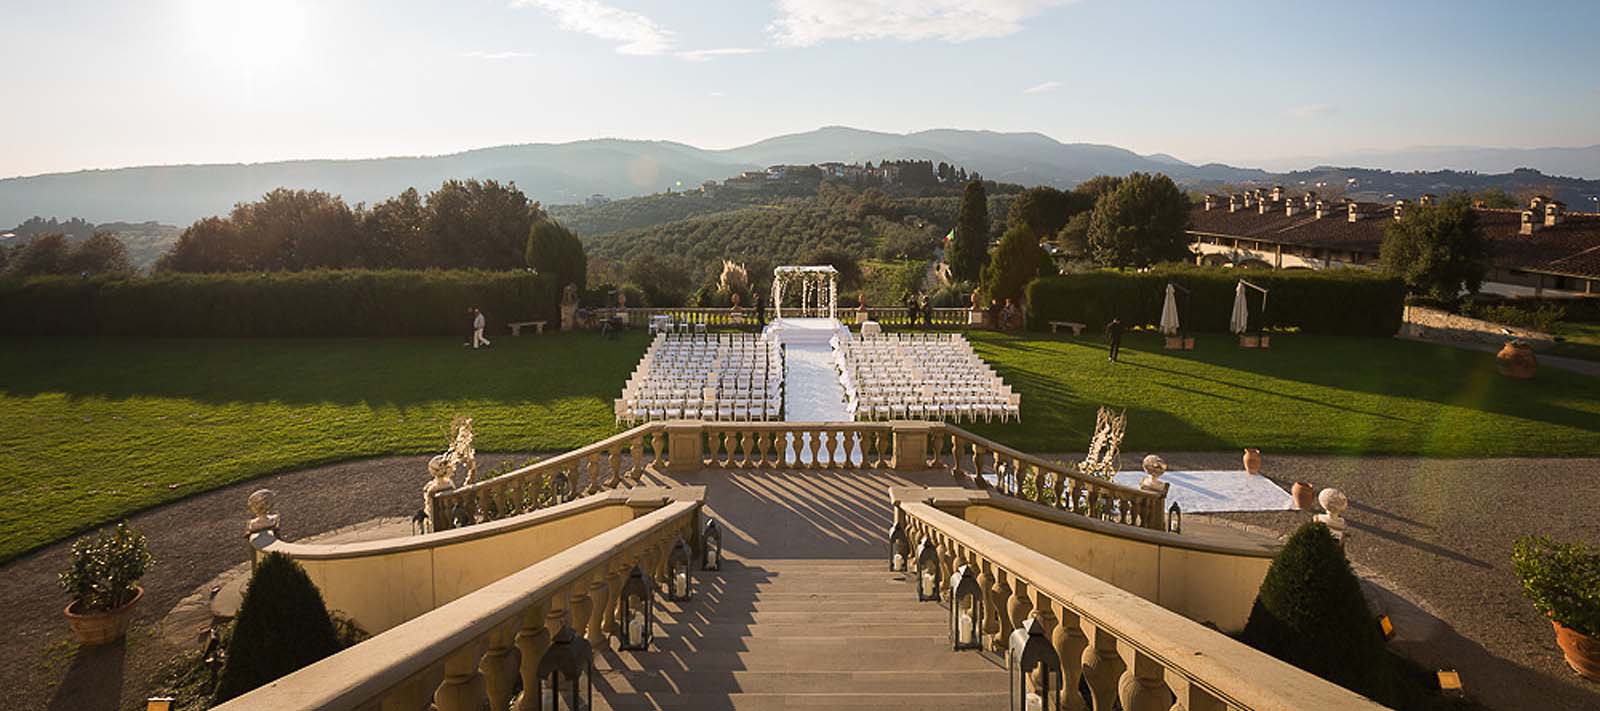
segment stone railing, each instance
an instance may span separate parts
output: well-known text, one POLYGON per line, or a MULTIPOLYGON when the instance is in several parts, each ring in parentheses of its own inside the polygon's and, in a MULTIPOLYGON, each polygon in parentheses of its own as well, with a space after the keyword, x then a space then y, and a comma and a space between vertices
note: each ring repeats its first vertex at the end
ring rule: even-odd
POLYGON ((607 489, 636 485, 647 469, 658 466, 680 471, 753 468, 947 470, 958 480, 1082 515, 1150 529, 1165 530, 1164 496, 1091 476, 1005 446, 946 423, 916 421, 803 423, 781 422, 710 422, 690 420, 650 422, 596 443, 481 482, 430 494, 430 515, 436 531, 494 520, 607 489))
POLYGON ((901 501, 896 508, 896 520, 904 526, 912 546, 925 538, 935 547, 943 581, 963 565, 975 572, 982 597, 980 630, 985 648, 1001 652, 1011 632, 1032 616, 1042 624, 1061 663, 1060 675, 1066 708, 1078 708, 1074 700, 1081 681, 1090 689, 1094 711, 1111 711, 1118 703, 1122 709, 1212 711, 1235 709, 1251 711, 1288 711, 1302 709, 1383 709, 1381 705, 1260 652, 1178 614, 939 509, 936 502, 901 501))
MULTIPOLYGON (((625 310, 628 327, 642 328, 647 326, 653 317, 668 316, 675 324, 690 324, 703 323, 712 328, 754 328, 757 322, 753 308, 746 306, 736 311, 730 308, 629 308, 625 310)), ((967 308, 934 308, 931 322, 934 327, 947 328, 963 328, 976 327, 967 308)), ((887 326, 912 326, 906 309, 902 307, 868 307, 865 318, 887 326)), ((862 319, 861 309, 841 305, 835 312, 836 317, 845 324, 858 325, 862 319)), ((786 307, 784 313, 791 317, 827 317, 826 309, 786 307)), ((619 312, 614 308, 593 309, 591 313, 596 320, 610 319, 619 312)), ((774 311, 769 305, 766 316, 769 324, 774 317, 774 311)), ((915 325, 922 325, 925 321, 919 313, 915 325)))
MULTIPOLYGON (((619 623, 615 618, 621 585, 635 564, 654 580, 665 581, 667 555, 678 539, 693 540, 702 500, 678 501, 589 539, 441 607, 216 708, 232 710, 259 709, 332 711, 435 708, 439 711, 469 711, 510 708, 516 689, 539 690, 538 667, 556 632, 567 624, 598 649, 619 623)), ((538 708, 533 702, 517 708, 538 708)))

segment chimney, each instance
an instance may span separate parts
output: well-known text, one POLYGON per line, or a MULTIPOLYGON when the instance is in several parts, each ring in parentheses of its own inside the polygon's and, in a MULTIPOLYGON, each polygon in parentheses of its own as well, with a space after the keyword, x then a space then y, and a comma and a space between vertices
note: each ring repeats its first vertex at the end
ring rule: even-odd
POLYGON ((1564 216, 1564 204, 1558 201, 1551 201, 1545 205, 1544 222, 1544 227, 1554 227, 1562 221, 1564 216))
POLYGON ((1246 191, 1243 195, 1243 207, 1247 209, 1254 206, 1255 202, 1255 198, 1254 191, 1246 191))
POLYGON ((1241 206, 1241 197, 1235 194, 1236 195, 1230 195, 1228 201, 1228 209, 1229 213, 1237 212, 1241 206))
POLYGON ((1268 213, 1269 203, 1266 201, 1261 201, 1257 203, 1258 207, 1259 214, 1264 215, 1268 213))
POLYGON ((1217 200, 1217 196, 1213 194, 1205 194, 1203 202, 1205 212, 1206 211, 1211 211, 1215 206, 1217 200))
POLYGON ((1274 186, 1271 191, 1271 199, 1273 202, 1277 202, 1283 199, 1284 188, 1281 186, 1274 186))
POLYGON ((1315 215, 1318 220, 1322 219, 1326 214, 1328 205, 1325 200, 1317 199, 1314 204, 1315 210, 1315 215))
POLYGON ((1531 209, 1522 211, 1521 216, 1521 223, 1520 234, 1525 235, 1531 235, 1539 228, 1539 224, 1535 220, 1534 213, 1531 209))
POLYGON ((1317 193, 1313 191, 1308 191, 1304 194, 1303 201, 1303 205, 1306 209, 1310 209, 1318 202, 1317 197, 1317 193))
POLYGON ((1430 193, 1421 195, 1419 199, 1419 206, 1434 206, 1437 202, 1437 196, 1430 193))
POLYGON ((1361 217, 1361 209, 1358 203, 1354 201, 1349 201, 1346 203, 1347 211, 1347 218, 1348 222, 1353 223, 1357 222, 1361 217))
POLYGON ((1402 220, 1403 211, 1407 204, 1407 201, 1403 199, 1399 199, 1395 201, 1393 211, 1393 219, 1397 221, 1402 220))
POLYGON ((1542 195, 1536 195, 1530 199, 1529 208, 1536 216, 1543 216, 1545 204, 1550 198, 1542 195))
POLYGON ((1301 205, 1295 201, 1291 200, 1285 202, 1285 217, 1294 217, 1301 209, 1301 205))

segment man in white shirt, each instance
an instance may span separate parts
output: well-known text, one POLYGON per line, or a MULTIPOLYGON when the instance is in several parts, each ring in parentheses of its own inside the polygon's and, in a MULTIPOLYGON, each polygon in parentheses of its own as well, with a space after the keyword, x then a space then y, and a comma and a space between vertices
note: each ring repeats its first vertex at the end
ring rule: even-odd
POLYGON ((484 332, 486 325, 486 320, 481 311, 476 308, 472 308, 470 312, 474 315, 473 322, 473 329, 472 346, 475 350, 481 345, 486 347, 492 345, 488 339, 484 337, 484 332))

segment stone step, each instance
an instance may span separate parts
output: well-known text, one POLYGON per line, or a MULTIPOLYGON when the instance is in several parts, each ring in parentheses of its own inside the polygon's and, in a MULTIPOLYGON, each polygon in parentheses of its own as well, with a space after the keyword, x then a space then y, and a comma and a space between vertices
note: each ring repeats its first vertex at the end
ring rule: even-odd
POLYGON ((845 692, 864 694, 899 694, 929 692, 944 694, 967 693, 986 693, 1006 690, 1005 676, 997 665, 984 670, 838 671, 779 671, 711 670, 599 669, 608 689, 617 694, 645 693, 650 694, 684 691, 693 693, 794 694, 845 692))
POLYGON ((636 695, 602 699, 596 694, 595 708, 616 710, 681 709, 728 711, 780 711, 799 708, 814 709, 914 709, 918 711, 933 709, 953 711, 992 711, 1005 708, 1010 697, 1003 691, 988 693, 918 693, 860 694, 845 692, 798 694, 724 694, 670 693, 636 695))
POLYGON ((795 575, 773 576, 762 579, 732 580, 706 577, 703 573, 694 580, 694 591, 716 593, 731 590, 748 593, 781 592, 888 592, 901 589, 909 589, 911 579, 904 574, 885 571, 838 573, 822 575, 795 575))
POLYGON ((632 661, 626 666, 644 669, 677 669, 687 665, 700 670, 881 671, 950 669, 982 670, 993 666, 974 652, 954 652, 946 634, 864 637, 675 637, 663 634, 653 639, 649 651, 624 653, 632 661))
POLYGON ((943 619, 909 621, 895 618, 892 624, 884 623, 885 618, 879 617, 880 626, 867 627, 855 622, 839 622, 826 613, 814 613, 814 617, 801 621, 783 622, 763 621, 755 624, 719 621, 708 623, 695 623, 691 627, 663 622, 657 629, 658 634, 669 636, 682 636, 686 634, 703 638, 776 637, 817 637, 824 638, 860 636, 864 631, 883 632, 898 635, 921 637, 948 635, 949 623, 943 619))
POLYGON ((818 624, 851 626, 858 634, 895 630, 899 623, 933 623, 948 620, 948 610, 925 602, 928 607, 927 613, 909 606, 917 603, 909 603, 904 610, 887 607, 879 609, 854 609, 814 608, 810 609, 715 611, 698 616, 694 613, 661 614, 657 619, 661 626, 668 629, 688 626, 692 634, 711 625, 731 625, 746 628, 768 624, 818 624))

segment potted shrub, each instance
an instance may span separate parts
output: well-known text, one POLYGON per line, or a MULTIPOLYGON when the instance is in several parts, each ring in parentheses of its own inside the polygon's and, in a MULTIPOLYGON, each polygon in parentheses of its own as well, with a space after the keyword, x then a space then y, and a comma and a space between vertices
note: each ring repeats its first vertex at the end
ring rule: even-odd
POLYGON ((1600 550, 1581 543, 1559 543, 1542 536, 1521 538, 1514 545, 1512 557, 1513 567, 1534 607, 1549 617, 1555 630, 1558 643, 1568 663, 1579 675, 1600 682, 1600 550))
POLYGON ((79 539, 71 547, 71 567, 59 575, 59 583, 72 599, 63 612, 78 642, 86 646, 105 644, 121 638, 125 633, 135 607, 144 594, 138 583, 153 561, 144 537, 122 522, 113 529, 79 539))

